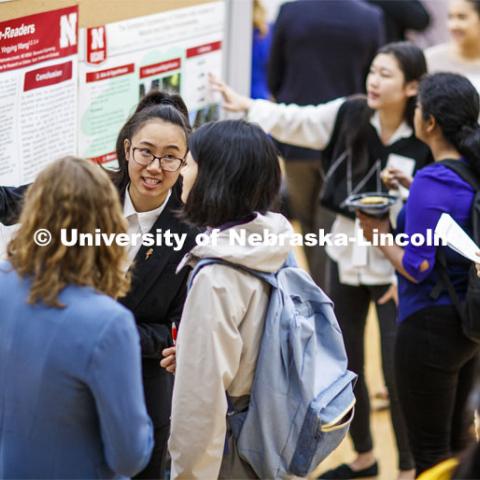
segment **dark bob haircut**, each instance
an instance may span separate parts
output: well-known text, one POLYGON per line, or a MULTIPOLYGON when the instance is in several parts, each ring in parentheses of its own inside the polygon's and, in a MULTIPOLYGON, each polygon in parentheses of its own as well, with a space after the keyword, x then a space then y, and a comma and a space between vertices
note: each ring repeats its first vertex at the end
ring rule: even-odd
POLYGON ((266 213, 277 199, 281 181, 281 172, 276 149, 270 138, 257 126, 242 120, 226 120, 203 125, 190 136, 189 147, 192 156, 198 166, 198 174, 183 209, 182 216, 187 222, 200 227, 218 227, 228 222, 243 219, 255 212, 266 213))

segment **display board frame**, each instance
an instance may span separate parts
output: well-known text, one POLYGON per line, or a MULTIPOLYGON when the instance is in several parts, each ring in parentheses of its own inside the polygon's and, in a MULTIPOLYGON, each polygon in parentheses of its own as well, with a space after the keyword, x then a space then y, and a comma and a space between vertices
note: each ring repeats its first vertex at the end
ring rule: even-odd
POLYGON ((197 5, 210 2, 210 0, 102 0, 14 0, 4 3, 0 3, 0 20, 3 21, 75 5, 79 5, 79 28, 91 27, 124 20, 131 18, 197 5), (136 14, 132 15, 132 5, 136 14))

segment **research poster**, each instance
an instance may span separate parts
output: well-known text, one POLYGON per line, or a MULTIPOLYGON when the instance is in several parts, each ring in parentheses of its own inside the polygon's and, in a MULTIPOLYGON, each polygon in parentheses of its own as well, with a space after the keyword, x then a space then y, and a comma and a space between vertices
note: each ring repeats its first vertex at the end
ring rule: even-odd
POLYGON ((219 107, 208 86, 208 72, 222 75, 222 54, 224 23, 224 1, 217 1, 197 6, 189 7, 81 30, 80 34, 79 93, 79 155, 92 159, 107 166, 116 166, 115 143, 119 130, 140 99, 153 88, 181 94, 189 107, 191 124, 196 126, 207 121, 218 118, 219 107))
POLYGON ((0 22, 0 185, 18 185, 31 182, 42 168, 50 162, 62 156, 77 153, 77 106, 78 29, 78 7, 75 6, 0 22))

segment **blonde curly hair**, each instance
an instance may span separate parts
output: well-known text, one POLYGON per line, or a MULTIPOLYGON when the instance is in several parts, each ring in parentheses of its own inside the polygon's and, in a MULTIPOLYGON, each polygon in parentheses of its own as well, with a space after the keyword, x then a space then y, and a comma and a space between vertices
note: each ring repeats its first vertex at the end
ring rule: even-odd
POLYGON ((103 244, 98 246, 66 246, 61 243, 60 233, 62 229, 94 234, 96 229, 106 234, 126 233, 127 223, 123 215, 118 193, 105 171, 98 166, 89 161, 74 157, 65 157, 51 164, 40 173, 36 180, 28 189, 20 218, 20 227, 7 246, 7 257, 13 267, 19 275, 31 279, 29 303, 43 302, 48 305, 59 308, 63 307, 58 298, 61 291, 68 285, 88 286, 114 298, 125 295, 130 287, 130 278, 125 273, 124 268, 127 257, 126 249, 113 243, 109 246, 103 244), (34 233, 40 229, 47 229, 53 238, 47 246, 38 246, 34 240, 34 233))

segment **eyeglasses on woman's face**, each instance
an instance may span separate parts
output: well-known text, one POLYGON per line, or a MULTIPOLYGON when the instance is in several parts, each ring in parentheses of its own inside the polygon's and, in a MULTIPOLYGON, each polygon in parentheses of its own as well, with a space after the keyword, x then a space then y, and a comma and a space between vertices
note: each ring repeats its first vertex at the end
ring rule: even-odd
POLYGON ((164 171, 170 172, 174 172, 178 171, 181 167, 185 165, 185 158, 179 158, 169 154, 162 156, 155 156, 148 148, 136 147, 132 147, 132 156, 134 161, 140 165, 146 167, 153 163, 157 159, 159 160, 160 168, 164 171))

